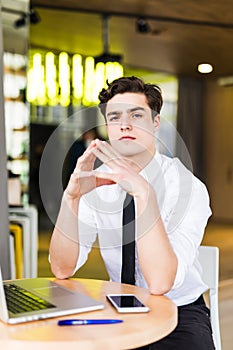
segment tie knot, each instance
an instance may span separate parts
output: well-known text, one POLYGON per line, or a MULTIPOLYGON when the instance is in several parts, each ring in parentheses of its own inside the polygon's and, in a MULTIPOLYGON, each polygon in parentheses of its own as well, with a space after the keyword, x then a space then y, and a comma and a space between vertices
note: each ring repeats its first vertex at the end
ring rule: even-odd
POLYGON ((129 204, 133 204, 130 202, 133 201, 133 196, 128 193, 126 193, 126 196, 124 200, 123 207, 124 208, 126 208, 129 204))
POLYGON ((123 226, 124 226, 130 223, 135 221, 135 210, 134 199, 131 195, 127 193, 126 197, 124 201, 123 208, 123 226))

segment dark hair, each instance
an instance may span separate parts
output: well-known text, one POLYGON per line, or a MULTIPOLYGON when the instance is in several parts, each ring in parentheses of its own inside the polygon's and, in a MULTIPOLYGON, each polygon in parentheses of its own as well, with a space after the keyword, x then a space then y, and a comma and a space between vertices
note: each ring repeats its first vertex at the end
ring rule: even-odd
POLYGON ((160 112, 163 102, 161 91, 160 87, 154 84, 144 83, 143 80, 134 76, 129 77, 122 77, 115 80, 110 83, 107 82, 107 88, 102 90, 99 94, 99 98, 100 102, 99 107, 105 118, 106 108, 106 103, 114 96, 118 94, 122 94, 127 92, 138 93, 144 94, 146 96, 148 104, 151 109, 152 113, 152 119, 160 112))

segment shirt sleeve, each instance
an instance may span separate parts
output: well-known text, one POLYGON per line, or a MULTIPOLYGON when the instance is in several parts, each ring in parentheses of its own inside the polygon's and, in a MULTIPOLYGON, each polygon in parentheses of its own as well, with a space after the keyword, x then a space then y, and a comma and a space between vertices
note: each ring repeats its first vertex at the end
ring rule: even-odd
POLYGON ((187 169, 183 165, 177 158, 175 161, 175 169, 173 169, 167 179, 168 193, 167 199, 168 203, 166 216, 164 220, 165 225, 168 235, 170 241, 178 260, 177 272, 172 290, 179 287, 183 284, 187 272, 193 264, 196 257, 198 248, 201 243, 208 220, 211 214, 211 212, 208 193, 205 185, 198 179, 187 169))

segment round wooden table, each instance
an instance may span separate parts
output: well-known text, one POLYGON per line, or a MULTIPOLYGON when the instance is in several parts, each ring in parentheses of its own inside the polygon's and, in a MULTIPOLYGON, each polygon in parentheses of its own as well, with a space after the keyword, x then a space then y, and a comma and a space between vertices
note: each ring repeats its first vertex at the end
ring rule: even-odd
POLYGON ((116 324, 102 325, 64 326, 61 327, 57 325, 58 318, 44 320, 15 325, 6 325, 0 321, 0 348, 6 350, 71 350, 75 349, 96 350, 105 350, 133 349, 156 341, 168 335, 177 325, 177 307, 173 302, 164 296, 153 296, 145 289, 130 285, 99 280, 87 279, 69 279, 65 280, 56 280, 56 282, 70 289, 84 293, 100 301, 104 302, 105 306, 103 310, 94 311, 62 317, 58 319, 73 318, 82 318, 86 319, 107 318, 122 319, 124 322, 116 324), (116 311, 106 299, 106 295, 112 293, 133 293, 141 299, 144 303, 150 307, 150 312, 146 313, 128 314, 121 314, 116 311))

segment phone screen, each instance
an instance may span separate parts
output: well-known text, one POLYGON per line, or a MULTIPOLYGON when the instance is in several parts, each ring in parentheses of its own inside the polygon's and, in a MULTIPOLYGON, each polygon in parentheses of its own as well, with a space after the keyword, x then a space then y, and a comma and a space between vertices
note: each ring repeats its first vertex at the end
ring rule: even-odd
POLYGON ((145 305, 133 295, 118 295, 116 296, 111 296, 112 300, 120 307, 122 308, 135 307, 142 307, 145 305))
POLYGON ((119 312, 125 312, 123 313, 130 312, 147 312, 150 310, 148 306, 144 305, 134 294, 110 294, 112 295, 107 295, 107 298, 117 310, 119 312))

